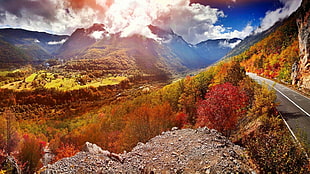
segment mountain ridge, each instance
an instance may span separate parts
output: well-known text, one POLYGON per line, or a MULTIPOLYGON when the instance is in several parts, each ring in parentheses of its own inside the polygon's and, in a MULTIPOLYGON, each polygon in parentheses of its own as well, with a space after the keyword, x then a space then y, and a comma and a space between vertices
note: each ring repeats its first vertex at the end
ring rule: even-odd
POLYGON ((0 61, 1 63, 0 68, 17 67, 24 65, 28 63, 33 63, 39 61, 43 61, 50 58, 54 57, 56 52, 60 47, 61 42, 64 42, 68 36, 64 35, 55 35, 42 32, 31 31, 20 29, 4 28, 6 29, 0 29, 0 61))
POLYGON ((121 37, 119 33, 111 34, 106 31, 103 24, 96 24, 86 29, 82 28, 75 31, 62 46, 57 55, 64 58, 85 59, 108 59, 112 54, 115 60, 118 57, 123 57, 127 62, 131 62, 131 67, 137 67, 143 72, 148 74, 153 73, 165 74, 167 75, 183 73, 189 70, 203 68, 213 63, 225 55, 231 48, 220 44, 225 42, 230 43, 238 41, 240 39, 234 39, 230 40, 224 39, 208 41, 195 45, 188 43, 180 36, 173 32, 173 30, 164 30, 158 27, 152 25, 148 26, 152 33, 158 37, 158 40, 149 38, 139 35, 135 35, 128 37, 121 37))
MULTIPOLYGON (((147 57, 151 58, 153 63, 158 62, 154 69, 166 69, 162 72, 167 75, 172 74, 184 73, 189 70, 203 68, 213 63, 225 55, 231 49, 220 44, 231 40, 217 40, 207 41, 194 45, 188 43, 180 36, 176 34, 171 30, 164 30, 154 26, 149 26, 152 33, 158 36, 161 40, 157 41, 143 37, 145 36, 136 35, 125 38, 120 37, 120 33, 111 34, 106 31, 103 24, 96 23, 88 28, 77 28, 70 36, 62 35, 55 35, 42 32, 37 32, 20 29, 0 29, 0 39, 11 47, 16 48, 18 56, 10 55, 6 57, 12 57, 12 62, 17 63, 21 61, 25 63, 39 60, 43 60, 55 57, 67 59, 85 59, 86 55, 93 54, 95 48, 97 53, 101 52, 99 57, 93 55, 93 58, 97 58, 108 57, 118 51, 123 52, 122 57, 127 56, 131 61, 140 61, 135 64, 142 69, 149 69, 148 60, 143 60, 142 57, 147 57), (208 43, 214 42, 213 45, 208 43), (20 56, 20 59, 15 58, 20 56)), ((2 62, 9 60, 3 58, 2 62)))
POLYGON ((68 37, 67 35, 59 35, 51 34, 43 32, 31 31, 22 29, 6 28, 4 29, 0 29, 0 39, 1 39, 9 43, 18 47, 23 48, 23 46, 31 45, 35 45, 39 46, 41 50, 48 52, 46 53, 51 55, 55 54, 61 43, 57 44, 55 42, 59 42, 68 37))

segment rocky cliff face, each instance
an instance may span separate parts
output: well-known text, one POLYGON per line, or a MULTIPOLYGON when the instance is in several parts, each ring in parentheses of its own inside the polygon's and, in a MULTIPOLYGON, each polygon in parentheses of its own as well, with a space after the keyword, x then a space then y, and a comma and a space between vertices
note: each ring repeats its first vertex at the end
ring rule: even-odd
POLYGON ((51 165, 46 166, 41 169, 39 173, 43 174, 58 173, 144 173, 228 173, 255 173, 250 167, 244 156, 246 156, 242 149, 238 146, 232 143, 215 130, 211 130, 207 128, 200 128, 195 130, 191 129, 174 130, 163 133, 144 144, 140 142, 130 153, 116 154, 103 150, 99 147, 90 143, 86 143, 83 151, 70 158, 65 158, 51 165))
POLYGON ((310 90, 310 60, 309 56, 310 48, 310 17, 309 19, 310 13, 310 3, 308 0, 304 0, 301 6, 298 11, 298 17, 297 22, 299 33, 298 32, 299 42, 300 54, 300 58, 299 62, 294 65, 293 68, 293 72, 292 76, 293 80, 293 84, 297 84, 299 87, 304 88, 310 90))

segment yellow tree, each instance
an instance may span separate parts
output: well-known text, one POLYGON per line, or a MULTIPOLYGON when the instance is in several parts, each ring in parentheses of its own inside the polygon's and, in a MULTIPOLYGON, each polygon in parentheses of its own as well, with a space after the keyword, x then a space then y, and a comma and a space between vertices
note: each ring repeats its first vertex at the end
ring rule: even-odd
POLYGON ((1 133, 5 141, 5 151, 9 154, 13 151, 14 151, 17 145, 19 140, 18 139, 17 127, 17 123, 15 119, 15 115, 10 109, 6 109, 3 114, 1 119, 5 122, 4 129, 2 127, 2 133, 1 133))

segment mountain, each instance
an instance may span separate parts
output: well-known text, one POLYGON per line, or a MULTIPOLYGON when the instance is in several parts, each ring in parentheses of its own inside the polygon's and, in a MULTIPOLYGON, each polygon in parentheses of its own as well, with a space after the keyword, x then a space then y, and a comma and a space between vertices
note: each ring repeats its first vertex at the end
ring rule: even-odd
MULTIPOLYGON (((111 34, 106 31, 103 24, 95 24, 88 29, 80 28, 73 32, 71 36, 61 36, 40 32, 29 31, 21 29, 0 29, 0 41, 1 67, 5 67, 9 64, 23 64, 35 61, 47 59, 56 56, 60 58, 80 60, 85 60, 79 62, 87 70, 86 64, 91 69, 105 70, 109 71, 114 70, 128 71, 132 72, 136 71, 148 74, 154 74, 162 76, 168 76, 185 72, 189 70, 201 68, 205 67, 215 62, 225 55, 231 49, 231 45, 239 41, 239 39, 225 40, 210 40, 194 45, 188 43, 180 36, 175 33, 171 30, 164 30, 155 26, 149 26, 151 32, 159 38, 157 40, 144 37, 140 35, 135 35, 125 38, 120 36, 121 33, 111 34), (92 63, 86 60, 92 60, 92 63)), ((74 66, 71 64, 66 67, 74 66)))
POLYGON ((162 79, 167 79, 172 74, 178 72, 185 71, 186 67, 182 64, 180 59, 175 55, 171 54, 169 50, 158 42, 152 39, 146 38, 140 35, 136 35, 129 37, 120 37, 120 34, 110 34, 104 30, 103 25, 99 24, 96 24, 87 29, 77 29, 68 39, 59 50, 58 56, 67 59, 74 59, 75 64, 79 64, 85 68, 95 70, 112 71, 116 71, 120 73, 133 74, 141 74, 154 75, 162 79))
POLYGON ((10 29, 0 29, 0 39, 21 49, 28 53, 29 55, 40 59, 47 58, 56 53, 56 52, 67 38, 69 36, 63 35, 54 35, 42 32, 30 31, 25 30, 21 29, 12 29, 8 28, 10 29))
POLYGON ((186 65, 196 67, 200 65, 205 65, 203 66, 209 65, 215 62, 227 54, 235 45, 242 40, 237 38, 231 39, 227 39, 207 40, 194 45, 187 43, 182 37, 175 34, 172 30, 168 31, 164 30, 154 26, 149 26, 152 32, 160 38, 162 43, 163 44, 170 48, 172 52, 182 59, 186 65))
POLYGON ((2 40, 0 40, 0 69, 10 67, 14 64, 22 64, 29 61, 34 60, 22 50, 21 49, 2 40))
POLYGON ((277 22, 276 24, 269 29, 259 33, 254 33, 250 35, 245 38, 231 50, 222 58, 224 59, 238 55, 250 48, 251 46, 260 41, 267 36, 273 32, 280 26, 281 26, 281 22, 277 22))
POLYGON ((231 39, 225 39, 209 40, 201 42, 196 45, 195 46, 196 51, 199 55, 204 56, 211 62, 214 62, 225 56, 230 50, 242 41, 242 40, 238 38, 235 38, 231 39))
POLYGON ((176 34, 171 30, 165 30, 161 29, 158 27, 150 25, 149 27, 153 34, 157 35, 160 39, 161 44, 166 47, 170 54, 174 54, 176 56, 181 59, 183 65, 184 65, 189 68, 196 68, 202 65, 206 65, 211 63, 208 59, 203 59, 203 57, 198 54, 194 48, 194 46, 188 43, 180 36, 176 34))
MULTIPOLYGON (((94 24, 93 26, 87 29, 77 29, 66 41, 59 50, 58 56, 69 59, 82 60, 96 60, 96 65, 88 65, 97 69, 104 67, 107 67, 103 70, 118 69, 130 71, 138 70, 143 73, 150 74, 156 74, 162 76, 181 73, 191 69, 203 68, 213 63, 225 55, 231 48, 226 46, 225 46, 240 40, 239 39, 227 40, 218 40, 208 41, 195 45, 189 44, 180 36, 176 34, 171 30, 164 30, 155 26, 149 26, 149 28, 158 38, 157 40, 144 37, 140 35, 135 35, 125 38, 120 36, 120 33, 112 34, 107 32, 102 24, 94 24)), ((85 63, 85 61, 79 61, 85 63)))
POLYGON ((52 57, 60 47, 65 40, 69 36, 61 36, 40 32, 30 31, 19 29, 0 29, 0 68, 14 67, 15 66, 35 61, 47 59, 52 57))
POLYGON ((91 34, 95 32, 99 32, 98 33, 102 32, 106 32, 103 27, 105 26, 102 24, 94 24, 93 26, 87 29, 80 28, 76 30, 71 35, 66 41, 59 49, 57 52, 59 56, 60 55, 65 57, 66 56, 70 56, 78 54, 81 52, 85 51, 91 45, 96 43, 96 39, 93 37, 91 37, 91 34))

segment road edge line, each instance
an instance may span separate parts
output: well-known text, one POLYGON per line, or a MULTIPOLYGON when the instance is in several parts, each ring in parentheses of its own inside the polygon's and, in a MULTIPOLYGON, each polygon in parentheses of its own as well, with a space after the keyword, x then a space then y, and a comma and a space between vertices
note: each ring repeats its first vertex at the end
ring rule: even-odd
POLYGON ((274 86, 273 88, 283 96, 287 99, 299 109, 303 112, 309 117, 310 117, 310 114, 307 112, 293 101, 287 96, 284 94, 274 86))
MULTIPOLYGON (((299 109, 303 112, 309 117, 310 117, 310 114, 298 105, 292 100, 287 96, 275 87, 275 85, 282 85, 278 83, 269 79, 264 78, 257 75, 253 73, 248 73, 251 74, 252 74, 257 77, 261 79, 263 81, 261 82, 266 82, 267 84, 266 80, 270 80, 269 81, 274 83, 274 85, 272 85, 266 84, 276 90, 278 92, 287 99, 299 109)), ((287 89, 289 89, 293 92, 294 92, 306 98, 307 99, 309 98, 307 97, 306 97, 295 91, 289 88, 287 89)), ((284 84, 283 86, 285 87, 284 84)))
POLYGON ((293 137, 295 141, 298 145, 304 152, 305 155, 308 160, 309 162, 310 160, 310 159, 307 153, 307 152, 300 142, 297 138, 296 136, 290 127, 287 122, 284 118, 280 112, 279 113, 279 114, 281 118, 285 124, 289 131, 293 137))

